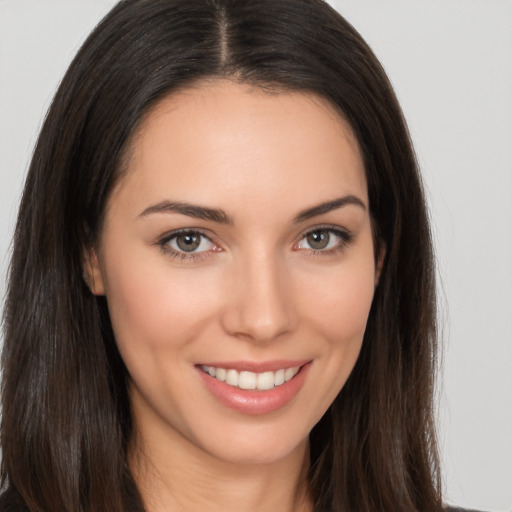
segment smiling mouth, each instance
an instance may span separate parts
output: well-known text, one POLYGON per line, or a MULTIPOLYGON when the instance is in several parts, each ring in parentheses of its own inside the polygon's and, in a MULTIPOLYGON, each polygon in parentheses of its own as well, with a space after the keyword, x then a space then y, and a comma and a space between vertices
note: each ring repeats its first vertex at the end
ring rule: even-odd
POLYGON ((230 386, 245 390, 267 391, 279 386, 291 380, 299 371, 302 367, 298 366, 274 371, 269 371, 258 373, 247 371, 239 371, 232 369, 219 368, 212 366, 201 365, 200 369, 204 372, 217 380, 225 383, 230 386))

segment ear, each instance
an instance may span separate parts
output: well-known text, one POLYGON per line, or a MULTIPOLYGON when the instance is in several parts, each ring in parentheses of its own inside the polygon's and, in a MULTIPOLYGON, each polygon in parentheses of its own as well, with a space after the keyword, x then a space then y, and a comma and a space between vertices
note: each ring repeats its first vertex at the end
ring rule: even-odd
POLYGON ((97 295, 105 295, 105 289, 102 270, 96 249, 92 247, 84 251, 83 261, 82 265, 83 269, 83 278, 92 294, 97 295))
POLYGON ((381 242, 379 245, 378 251, 378 255, 376 260, 375 277, 375 287, 377 287, 379 283, 382 270, 383 267, 386 254, 386 249, 385 245, 381 242))

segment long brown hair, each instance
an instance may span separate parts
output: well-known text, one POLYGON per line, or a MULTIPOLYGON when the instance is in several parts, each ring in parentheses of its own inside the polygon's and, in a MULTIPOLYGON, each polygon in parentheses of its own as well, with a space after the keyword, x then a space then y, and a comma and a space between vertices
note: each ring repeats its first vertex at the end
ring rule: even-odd
POLYGON ((27 178, 16 227, 4 317, 4 347, 2 357, 1 483, 3 487, 2 510, 27 510, 31 512, 142 512, 144 508, 127 464, 126 452, 132 429, 125 368, 116 347, 104 298, 91 295, 82 278, 82 253, 98 238, 109 193, 123 171, 123 155, 137 124, 153 104, 172 91, 211 77, 223 77, 258 87, 311 92, 328 100, 351 125, 364 158, 375 239, 386 246, 386 258, 371 310, 360 357, 348 381, 325 415, 311 433, 311 490, 316 512, 436 511, 441 509, 439 470, 433 415, 433 393, 436 353, 434 268, 428 219, 418 168, 403 116, 391 86, 379 62, 354 28, 322 0, 123 0, 106 16, 81 48, 60 85, 42 128, 27 178))

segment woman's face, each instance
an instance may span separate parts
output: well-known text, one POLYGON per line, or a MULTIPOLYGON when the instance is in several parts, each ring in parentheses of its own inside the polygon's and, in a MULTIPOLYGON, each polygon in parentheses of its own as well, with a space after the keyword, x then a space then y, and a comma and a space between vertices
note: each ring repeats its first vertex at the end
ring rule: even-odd
POLYGON ((306 93, 267 93, 223 80, 169 96, 158 104, 144 120, 133 140, 126 173, 111 195, 98 251, 91 258, 91 285, 95 293, 106 295, 118 347, 131 377, 130 390, 135 421, 144 447, 163 454, 174 445, 225 461, 251 463, 277 461, 305 448, 308 434, 343 387, 358 357, 377 278, 364 168, 359 150, 348 126, 324 101, 306 93))

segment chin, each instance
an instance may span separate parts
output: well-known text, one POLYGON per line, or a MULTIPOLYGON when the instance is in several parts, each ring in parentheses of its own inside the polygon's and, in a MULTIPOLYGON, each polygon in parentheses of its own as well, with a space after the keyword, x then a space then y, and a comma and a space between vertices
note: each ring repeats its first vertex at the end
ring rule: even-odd
POLYGON ((249 465, 277 463, 290 457, 296 457, 301 461, 309 448, 309 429, 305 425, 301 428, 290 428, 290 421, 280 423, 271 421, 262 425, 247 425, 246 421, 240 425, 217 429, 212 428, 211 435, 202 441, 198 439, 192 442, 201 449, 217 459, 228 463, 249 465))
POLYGON ((309 441, 308 437, 302 439, 296 444, 289 444, 280 439, 273 442, 255 443, 231 443, 230 446, 216 446, 207 448, 211 456, 225 463, 238 465, 245 465, 249 466, 275 464, 292 457, 303 461, 305 453, 308 453, 309 441))

